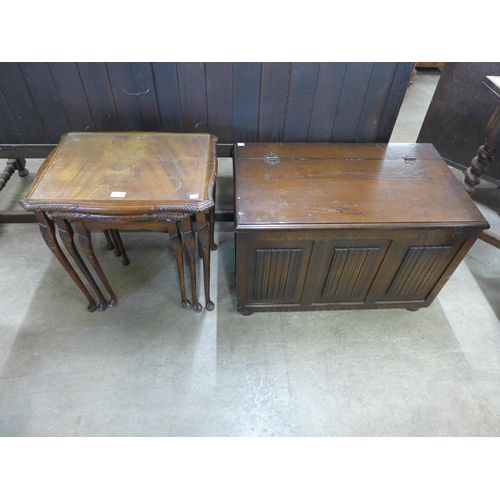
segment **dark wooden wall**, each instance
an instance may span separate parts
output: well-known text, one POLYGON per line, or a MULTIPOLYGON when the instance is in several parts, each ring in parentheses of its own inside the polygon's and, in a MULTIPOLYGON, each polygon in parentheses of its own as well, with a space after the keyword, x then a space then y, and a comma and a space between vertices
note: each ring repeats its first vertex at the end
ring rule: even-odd
MULTIPOLYGON (((439 81, 416 142, 432 143, 448 164, 464 171, 469 166, 472 159, 476 154, 478 147, 484 143, 486 126, 495 104, 494 100, 485 89, 483 83, 485 76, 500 76, 500 62, 461 63, 463 62, 446 63, 439 81)), ((481 177, 500 186, 500 156, 496 156, 493 163, 488 166, 487 174, 481 177)))
POLYGON ((35 146, 57 144, 63 134, 69 131, 130 131, 209 132, 219 136, 219 145, 245 141, 336 142, 388 142, 412 73, 414 63, 287 63, 90 63, 26 63, 0 63, 0 157, 43 157, 42 152, 51 149, 35 146))

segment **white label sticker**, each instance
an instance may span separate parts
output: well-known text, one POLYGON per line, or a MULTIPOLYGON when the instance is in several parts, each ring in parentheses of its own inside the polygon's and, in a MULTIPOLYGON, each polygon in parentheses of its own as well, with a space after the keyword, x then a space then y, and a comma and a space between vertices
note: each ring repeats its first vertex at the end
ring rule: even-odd
POLYGON ((199 198, 199 194, 190 194, 190 199, 197 199, 199 198))
POLYGON ((237 146, 245 146, 245 143, 237 143, 237 146))
POLYGON ((121 192, 113 191, 112 193, 111 191, 110 197, 115 198, 122 198, 126 197, 126 192, 121 192))

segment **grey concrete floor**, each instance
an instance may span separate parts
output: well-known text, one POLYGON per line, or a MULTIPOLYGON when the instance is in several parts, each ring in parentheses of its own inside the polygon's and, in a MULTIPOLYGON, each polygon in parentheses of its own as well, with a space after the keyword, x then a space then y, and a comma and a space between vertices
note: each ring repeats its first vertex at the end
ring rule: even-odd
MULTIPOLYGON (((347 436, 500 436, 500 252, 479 240, 431 306, 416 312, 395 310, 283 313, 265 313, 244 317, 235 312, 234 240, 232 223, 217 223, 215 239, 220 248, 212 255, 212 294, 216 304, 215 311, 198 313, 181 309, 174 258, 165 235, 154 233, 123 233, 123 239, 132 263, 126 268, 105 248, 103 235, 95 234, 94 246, 120 300, 117 309, 88 314, 85 299, 44 244, 36 224, 0 224, 0 259, 2 272, 0 314, 0 436, 347 436)), ((423 72, 409 89, 391 142, 414 142, 440 73, 423 72)), ((486 185, 473 197, 493 227, 500 232, 500 192, 486 185)), ((35 173, 25 180, 15 176, 0 195, 3 208, 27 190, 35 173)), ((230 160, 221 160, 220 205, 231 202, 230 160)), ((36 170, 40 162, 31 160, 29 168, 36 170)))

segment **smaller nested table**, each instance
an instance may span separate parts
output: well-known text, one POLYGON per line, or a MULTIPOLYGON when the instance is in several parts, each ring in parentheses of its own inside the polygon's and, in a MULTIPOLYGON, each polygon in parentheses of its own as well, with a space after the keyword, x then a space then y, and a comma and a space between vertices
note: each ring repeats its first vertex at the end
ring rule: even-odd
POLYGON ((217 248, 213 242, 215 186, 217 172, 216 137, 210 134, 141 133, 130 132, 126 133, 71 133, 64 135, 58 145, 42 165, 31 189, 20 203, 26 210, 33 211, 38 219, 44 240, 89 301, 88 311, 102 310, 117 304, 117 298, 94 253, 91 241, 91 230, 104 230, 108 239, 123 255, 123 264, 128 263, 118 232, 124 230, 150 230, 168 232, 176 257, 183 308, 191 307, 184 285, 184 260, 189 268, 193 309, 198 312, 203 309, 197 298, 195 253, 197 234, 199 251, 203 260, 206 310, 214 310, 214 304, 210 299, 210 251, 217 248), (75 233, 85 255, 109 293, 109 304, 80 255, 75 244, 75 233), (97 296, 97 303, 73 267, 58 243, 56 233, 97 296))

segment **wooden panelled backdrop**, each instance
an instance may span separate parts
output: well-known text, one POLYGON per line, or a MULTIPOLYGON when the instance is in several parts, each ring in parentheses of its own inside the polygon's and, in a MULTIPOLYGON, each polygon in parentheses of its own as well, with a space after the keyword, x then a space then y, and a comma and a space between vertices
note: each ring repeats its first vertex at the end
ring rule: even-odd
POLYGON ((55 145, 68 131, 134 131, 209 132, 218 136, 220 144, 256 141, 325 142, 388 142, 412 73, 414 63, 381 62, 355 63, 290 63, 286 62, 204 63, 180 62, 176 63, 70 62, 44 63, 0 63, 0 157, 41 157, 35 145, 55 145))

